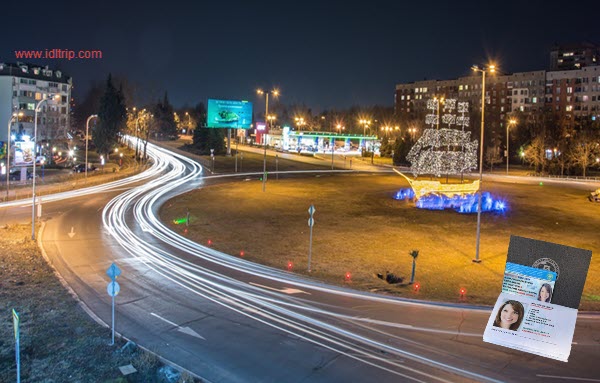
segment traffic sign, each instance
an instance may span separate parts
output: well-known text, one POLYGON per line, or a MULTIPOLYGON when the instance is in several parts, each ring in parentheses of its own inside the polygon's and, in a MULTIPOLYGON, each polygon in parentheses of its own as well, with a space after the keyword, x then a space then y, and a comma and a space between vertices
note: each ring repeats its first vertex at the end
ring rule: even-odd
POLYGON ((112 263, 110 267, 108 268, 106 274, 110 277, 112 281, 115 281, 117 277, 121 275, 122 272, 121 271, 115 263, 112 263))
POLYGON ((314 220, 311 216, 308 220, 308 225, 309 227, 313 227, 314 223, 314 220))
POLYGON ((111 281, 107 286, 107 291, 109 295, 109 296, 114 297, 120 292, 120 285, 115 281, 111 281))
POLYGON ((309 214, 312 216, 316 210, 314 206, 315 205, 311 205, 308 210, 309 214))

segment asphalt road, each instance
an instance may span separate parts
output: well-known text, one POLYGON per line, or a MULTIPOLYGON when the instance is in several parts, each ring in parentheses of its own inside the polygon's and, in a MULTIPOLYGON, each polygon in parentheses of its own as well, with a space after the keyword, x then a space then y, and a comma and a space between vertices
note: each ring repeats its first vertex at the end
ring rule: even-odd
MULTIPOLYGON (((540 382, 553 381, 600 381, 600 316, 579 315, 569 363, 564 363, 484 343, 481 336, 490 313, 489 309, 429 304, 364 293, 327 285, 289 273, 253 264, 194 243, 166 229, 157 219, 158 206, 172 197, 210 182, 235 181, 231 176, 203 177, 199 166, 183 158, 173 158, 163 151, 153 148, 157 164, 151 179, 139 180, 130 186, 122 184, 94 193, 46 202, 44 213, 45 224, 39 236, 46 253, 63 278, 96 317, 110 324, 110 299, 106 292, 108 280, 105 271, 113 261, 124 271, 119 280, 121 291, 117 298, 116 327, 118 332, 212 382, 275 382, 420 381, 424 382, 487 381, 540 382)), ((31 210, 14 205, 0 213, 15 220, 30 218, 31 210)))

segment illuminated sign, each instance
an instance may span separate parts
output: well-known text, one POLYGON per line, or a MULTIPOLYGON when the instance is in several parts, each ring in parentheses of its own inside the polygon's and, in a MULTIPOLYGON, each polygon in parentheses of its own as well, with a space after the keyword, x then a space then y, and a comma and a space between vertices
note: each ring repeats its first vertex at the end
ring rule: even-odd
POLYGON ((224 100, 208 99, 207 126, 209 128, 227 128, 250 129, 252 121, 252 103, 247 101, 224 100))
POLYGON ((14 157, 14 165, 28 165, 33 164, 34 154, 34 149, 35 143, 31 141, 23 141, 19 142, 15 142, 14 145, 15 154, 14 157))

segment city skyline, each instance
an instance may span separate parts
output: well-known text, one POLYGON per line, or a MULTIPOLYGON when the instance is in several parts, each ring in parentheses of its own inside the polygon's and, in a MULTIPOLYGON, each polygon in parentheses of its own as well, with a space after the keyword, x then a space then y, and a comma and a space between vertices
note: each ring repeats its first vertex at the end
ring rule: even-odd
MULTIPOLYGON (((586 12, 575 20, 561 17, 563 9, 556 5, 533 2, 516 7, 517 2, 507 2, 500 8, 468 2, 450 6, 435 2, 422 5, 373 2, 368 4, 332 2, 325 4, 306 2, 299 6, 272 3, 250 4, 230 2, 226 9, 215 5, 187 5, 175 3, 162 9, 125 4, 116 9, 110 4, 99 5, 91 14, 80 4, 68 4, 52 18, 52 33, 47 33, 48 17, 42 12, 28 14, 28 28, 20 28, 20 18, 8 18, 9 30, 20 30, 18 38, 5 40, 0 44, 1 62, 28 61, 61 69, 72 77, 76 101, 84 96, 92 81, 103 82, 109 72, 143 86, 141 103, 155 100, 167 91, 174 106, 193 105, 214 98, 259 100, 254 94, 257 87, 278 87, 282 93, 280 101, 286 104, 304 104, 316 110, 376 105, 393 106, 395 84, 431 79, 447 79, 469 75, 471 65, 494 59, 505 73, 548 69, 550 49, 554 43, 598 42, 598 34, 592 31, 593 12, 586 12), (102 58, 91 60, 78 59, 16 60, 14 51, 30 49, 102 50, 102 58), (537 15, 549 21, 539 24, 537 15), (561 28, 547 28, 555 23, 561 28)), ((7 6, 9 15, 23 12, 12 5, 7 6)))

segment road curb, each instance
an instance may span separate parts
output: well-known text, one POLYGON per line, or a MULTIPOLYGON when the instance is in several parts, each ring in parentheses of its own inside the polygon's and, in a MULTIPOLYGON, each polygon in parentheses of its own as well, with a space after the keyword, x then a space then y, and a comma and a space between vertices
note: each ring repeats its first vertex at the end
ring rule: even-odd
MULTIPOLYGON (((108 329, 112 328, 93 312, 79 297, 53 265, 51 260, 46 252, 42 242, 42 237, 45 226, 45 222, 42 222, 40 229, 37 236, 37 244, 42 254, 42 256, 46 262, 52 269, 54 274, 60 282, 61 284, 84 311, 96 322, 100 325, 108 329)), ((164 364, 171 366, 180 371, 188 373, 195 378, 199 379, 203 382, 212 383, 211 381, 192 372, 152 351, 136 342, 137 346, 146 352, 155 356, 164 364)), ((119 337, 127 341, 132 341, 130 339, 115 330, 115 334, 119 337)))

